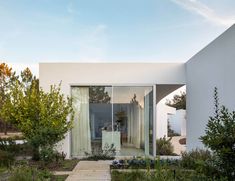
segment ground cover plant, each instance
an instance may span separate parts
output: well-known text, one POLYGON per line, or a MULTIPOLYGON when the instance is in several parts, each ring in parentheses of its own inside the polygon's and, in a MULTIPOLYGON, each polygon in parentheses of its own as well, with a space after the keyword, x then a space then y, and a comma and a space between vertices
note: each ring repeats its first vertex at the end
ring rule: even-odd
POLYGON ((116 181, 123 180, 127 181, 136 180, 151 181, 149 180, 164 181, 180 180, 184 181, 188 180, 213 181, 228 181, 227 177, 217 175, 214 169, 206 166, 207 157, 208 153, 207 151, 199 150, 195 150, 186 154, 180 159, 162 159, 136 158, 128 160, 114 160, 111 166, 111 170, 112 180, 116 181))
POLYGON ((113 144, 111 145, 105 144, 104 149, 99 148, 99 147, 96 149, 92 150, 92 152, 90 153, 85 152, 86 158, 85 156, 84 160, 96 160, 94 161, 101 160, 113 160, 115 157, 115 152, 116 150, 113 144))
POLYGON ((112 180, 117 181, 125 180, 126 181, 136 180, 143 181, 150 181, 154 180, 159 181, 186 180, 207 180, 207 177, 205 175, 197 173, 195 170, 185 169, 181 167, 180 166, 180 160, 172 160, 167 159, 161 161, 159 157, 157 160, 146 159, 140 158, 142 159, 136 159, 120 161, 114 161, 111 167, 112 169, 111 176, 112 174, 112 180))

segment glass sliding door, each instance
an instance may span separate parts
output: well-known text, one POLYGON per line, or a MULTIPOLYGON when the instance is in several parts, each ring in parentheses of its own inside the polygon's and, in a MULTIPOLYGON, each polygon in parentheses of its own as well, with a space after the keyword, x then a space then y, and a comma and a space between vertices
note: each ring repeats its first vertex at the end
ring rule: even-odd
POLYGON ((85 87, 72 87, 71 91, 73 102, 73 108, 75 113, 74 118, 74 123, 73 128, 71 132, 71 156, 83 156, 87 153, 91 153, 93 151, 97 151, 101 149, 102 141, 102 130, 112 130, 112 113, 111 96, 111 92, 112 88, 107 86, 93 86, 85 87))
POLYGON ((72 95, 73 103, 74 115, 74 119, 73 128, 71 132, 72 136, 71 141, 71 155, 74 156, 81 156, 85 155, 86 152, 89 153, 91 152, 91 136, 90 132, 89 109, 89 88, 87 87, 72 87, 71 93, 72 95))
POLYGON ((74 126, 71 133, 71 152, 72 156, 82 156, 86 153, 90 153, 102 150, 104 150, 106 146, 110 147, 111 143, 116 149, 118 155, 125 156, 134 156, 153 155, 153 86, 80 86, 78 87, 72 87, 71 91, 73 100, 73 106, 75 113, 74 122, 74 126))
POLYGON ((112 92, 112 87, 110 86, 90 86, 89 89, 89 104, 90 122, 91 142, 93 152, 97 152, 101 150, 102 148, 102 140, 104 132, 108 132, 112 131, 112 106, 111 102, 112 92))
POLYGON ((120 132, 120 138, 121 146, 120 155, 125 156, 139 156, 152 154, 152 146, 150 147, 150 132, 153 133, 150 129, 150 124, 153 118, 151 109, 152 97, 152 93, 153 91, 151 86, 113 86, 113 122, 115 131, 120 132))

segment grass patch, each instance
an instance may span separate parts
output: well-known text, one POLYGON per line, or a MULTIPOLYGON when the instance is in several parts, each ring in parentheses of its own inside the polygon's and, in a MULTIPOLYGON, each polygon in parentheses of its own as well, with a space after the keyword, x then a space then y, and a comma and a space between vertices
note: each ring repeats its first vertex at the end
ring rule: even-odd
POLYGON ((42 161, 25 160, 18 161, 17 160, 16 165, 28 165, 32 167, 34 167, 40 169, 48 169, 50 171, 72 171, 75 166, 76 166, 79 161, 78 159, 65 159, 67 160, 62 160, 58 162, 51 162, 47 164, 46 164, 42 161))
POLYGON ((0 174, 5 172, 6 170, 7 172, 7 168, 5 167, 0 167, 0 174))

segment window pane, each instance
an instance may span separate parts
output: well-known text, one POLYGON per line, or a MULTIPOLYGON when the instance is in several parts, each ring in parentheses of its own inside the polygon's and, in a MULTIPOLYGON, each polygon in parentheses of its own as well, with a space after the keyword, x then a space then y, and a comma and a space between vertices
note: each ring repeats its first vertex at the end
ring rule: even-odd
POLYGON ((152 141, 152 137, 150 140, 150 136, 152 136, 152 130, 150 130, 150 126, 152 126, 152 120, 153 116, 152 108, 152 87, 132 86, 114 86, 113 91, 113 111, 114 129, 116 132, 120 132, 121 149, 119 154, 124 156, 128 156, 135 155, 135 156, 142 155, 147 155, 152 154, 152 146, 150 146, 150 141, 152 141))

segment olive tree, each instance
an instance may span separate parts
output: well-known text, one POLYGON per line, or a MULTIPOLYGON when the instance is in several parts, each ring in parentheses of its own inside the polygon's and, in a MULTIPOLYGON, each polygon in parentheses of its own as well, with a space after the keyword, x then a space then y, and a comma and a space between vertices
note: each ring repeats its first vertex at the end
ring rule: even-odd
POLYGON ((7 103, 3 108, 3 112, 4 118, 17 127, 23 134, 26 139, 33 149, 33 159, 39 159, 39 155, 40 151, 46 148, 52 148, 58 142, 62 140, 67 132, 71 129, 72 125, 73 110, 72 109, 72 101, 68 96, 67 98, 62 94, 60 92, 60 86, 51 85, 49 92, 45 92, 42 88, 39 88, 38 78, 33 77, 29 69, 27 69, 21 73, 21 81, 17 81, 14 87, 12 87, 9 93, 10 95, 8 100, 7 98, 7 103), (70 115, 70 119, 66 119, 69 117, 70 115))

